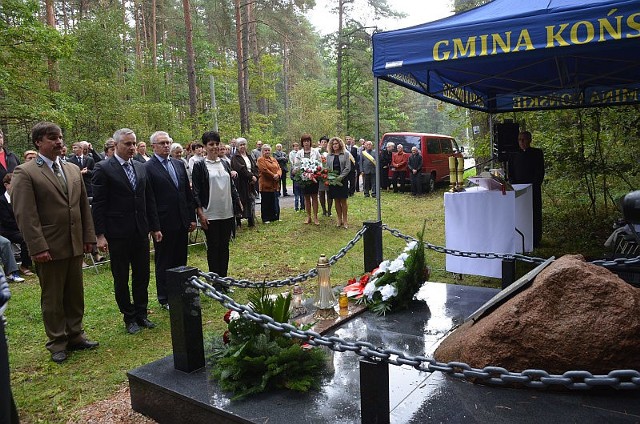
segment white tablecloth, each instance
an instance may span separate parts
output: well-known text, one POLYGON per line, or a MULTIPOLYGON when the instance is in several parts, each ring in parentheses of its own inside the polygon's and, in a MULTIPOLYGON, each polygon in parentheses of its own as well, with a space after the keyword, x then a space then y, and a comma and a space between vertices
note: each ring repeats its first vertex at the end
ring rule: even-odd
MULTIPOLYGON (((533 251, 532 208, 532 190, 530 184, 513 185, 516 191, 508 191, 503 195, 501 191, 490 191, 479 187, 469 188, 465 192, 453 193, 445 193, 444 201, 445 211, 445 226, 446 248, 481 253, 523 253, 523 237, 517 232, 516 227, 524 236, 524 251, 533 251)), ((446 255, 446 270, 455 273, 501 278, 502 274, 502 261, 498 259, 489 259, 469 258, 446 255)))

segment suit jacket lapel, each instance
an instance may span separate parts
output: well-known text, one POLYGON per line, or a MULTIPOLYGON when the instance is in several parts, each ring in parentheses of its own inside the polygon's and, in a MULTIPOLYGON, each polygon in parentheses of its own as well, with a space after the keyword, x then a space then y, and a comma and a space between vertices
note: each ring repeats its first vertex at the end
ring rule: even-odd
MULTIPOLYGON (((113 155, 109 161, 110 165, 113 167, 116 174, 126 185, 133 193, 133 188, 132 188, 128 178, 123 168, 123 167, 115 157, 113 155)), ((133 159, 130 163, 134 163, 133 159)))
POLYGON ((136 192, 143 191, 143 186, 142 188, 143 183, 141 179, 144 174, 144 162, 132 161, 134 171, 136 179, 136 192))
POLYGON ((40 169, 45 178, 54 186, 60 194, 61 196, 66 197, 67 197, 64 192, 62 187, 56 176, 53 173, 53 172, 46 163, 42 162, 42 165, 40 165, 40 169))
POLYGON ((176 187, 172 180, 168 170, 167 170, 162 162, 154 155, 151 159, 151 162, 170 184, 172 187, 176 187))
POLYGON ((155 156, 151 160, 157 163, 157 164, 162 170, 162 172, 170 186, 178 190, 180 189, 181 175, 179 170, 179 166, 176 165, 177 160, 171 159, 169 160, 170 164, 169 166, 173 166, 176 176, 178 183, 178 188, 174 183, 169 172, 165 167, 163 163, 158 160, 155 156))
POLYGON ((69 199, 71 198, 72 194, 72 187, 73 185, 71 179, 71 172, 67 170, 67 166, 70 166, 65 162, 60 161, 60 167, 61 171, 64 175, 67 185, 67 195, 69 199))

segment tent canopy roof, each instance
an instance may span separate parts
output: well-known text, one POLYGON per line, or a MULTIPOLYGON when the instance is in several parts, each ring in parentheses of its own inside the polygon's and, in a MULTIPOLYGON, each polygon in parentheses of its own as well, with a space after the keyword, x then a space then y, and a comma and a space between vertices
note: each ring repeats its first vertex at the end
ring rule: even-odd
POLYGON ((536 110, 640 103, 640 0, 613 1, 609 0, 495 0, 490 3, 451 17, 413 27, 373 34, 373 72, 375 76, 443 101, 478 110, 495 113, 517 110, 536 110))

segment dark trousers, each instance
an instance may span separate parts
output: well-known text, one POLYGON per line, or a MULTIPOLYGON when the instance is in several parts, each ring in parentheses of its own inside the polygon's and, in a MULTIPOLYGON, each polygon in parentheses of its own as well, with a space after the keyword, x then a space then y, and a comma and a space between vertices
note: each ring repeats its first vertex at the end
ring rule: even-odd
POLYGON ((283 196, 288 194, 287 191, 286 183, 287 177, 286 179, 287 172, 283 170, 282 174, 283 176, 280 181, 281 183, 282 194, 283 196))
POLYGON ((389 167, 385 167, 381 169, 381 189, 388 189, 390 186, 389 171, 389 167))
POLYGON ((355 193, 356 189, 356 184, 357 176, 355 168, 352 168, 352 169, 347 176, 348 182, 349 183, 348 188, 349 186, 348 191, 349 195, 353 195, 355 193))
POLYGON ((368 174, 364 173, 366 174, 363 174, 363 183, 364 187, 363 188, 364 194, 365 196, 369 196, 370 191, 374 198, 376 194, 375 179, 375 173, 368 174))
POLYGON ((277 221, 279 218, 279 212, 276 208, 276 205, 278 205, 278 199, 275 192, 267 192, 261 191, 261 218, 263 222, 268 222, 277 221))
POLYGON ((305 206, 304 205, 304 196, 303 187, 302 185, 295 182, 293 182, 294 202, 294 207, 296 211, 300 210, 304 210, 305 206))
POLYGON ((404 171, 393 171, 393 175, 392 182, 393 191, 396 192, 398 191, 397 184, 399 179, 400 185, 400 192, 404 193, 405 191, 406 175, 406 171, 402 170, 404 171))
POLYGON ((6 238, 12 242, 20 245, 21 250, 20 254, 21 266, 26 267, 30 267, 32 264, 32 260, 26 243, 21 233, 19 232, 11 232, 7 233, 3 233, 2 236, 6 238))
POLYGON ((420 195, 421 193, 421 173, 417 172, 419 173, 414 174, 412 171, 410 174, 410 178, 411 190, 412 195, 420 195))
POLYGON ((541 185, 533 184, 532 198, 533 220, 533 244, 534 248, 539 246, 542 238, 542 202, 541 185))
POLYGON ((204 231, 207 242, 207 259, 209 272, 213 272, 222 277, 226 277, 228 272, 229 254, 229 246, 234 218, 208 221, 208 228, 204 231))
POLYGON ((163 237, 160 243, 154 242, 154 246, 155 252, 154 256, 155 270, 157 294, 157 298, 160 304, 166 304, 168 301, 168 294, 166 270, 180 266, 185 266, 187 262, 188 231, 185 229, 169 231, 163 230, 162 233, 163 237))
POLYGON ((15 424, 19 423, 18 415, 15 403, 12 394, 10 383, 10 376, 8 352, 8 348, 4 328, 4 323, 2 317, 0 317, 0 423, 15 424))
POLYGON ((111 268, 114 284, 115 298, 121 313, 123 314, 125 323, 130 323, 147 317, 148 295, 148 288, 150 276, 149 261, 150 263, 149 240, 147 236, 134 235, 128 238, 120 238, 108 240, 111 263, 111 268), (129 289, 129 271, 131 267, 131 293, 129 289))
POLYGON ((41 290, 41 306, 43 321, 48 340, 46 347, 50 352, 54 353, 59 351, 66 350, 68 344, 76 344, 85 339, 82 324, 84 309, 84 292, 82 268, 83 255, 74 257, 38 263, 37 269, 41 290))

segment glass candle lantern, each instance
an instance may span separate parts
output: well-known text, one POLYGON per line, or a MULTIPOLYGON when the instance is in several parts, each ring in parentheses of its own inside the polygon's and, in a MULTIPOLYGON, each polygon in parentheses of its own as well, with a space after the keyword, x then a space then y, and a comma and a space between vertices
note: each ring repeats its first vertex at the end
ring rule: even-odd
POLYGON ((300 285, 296 283, 292 290, 292 298, 291 303, 292 317, 296 317, 308 313, 304 305, 303 289, 300 285))
POLYGON ((457 183, 458 191, 463 191, 462 186, 463 188, 464 176, 464 158, 457 158, 457 183))
POLYGON ((457 175, 456 164, 456 159, 453 155, 448 158, 449 165, 450 192, 454 192, 456 187, 456 179, 457 175))
POLYGON ((330 266, 325 255, 321 255, 317 263, 318 279, 318 288, 314 304, 318 310, 333 309, 337 302, 330 283, 330 266))

